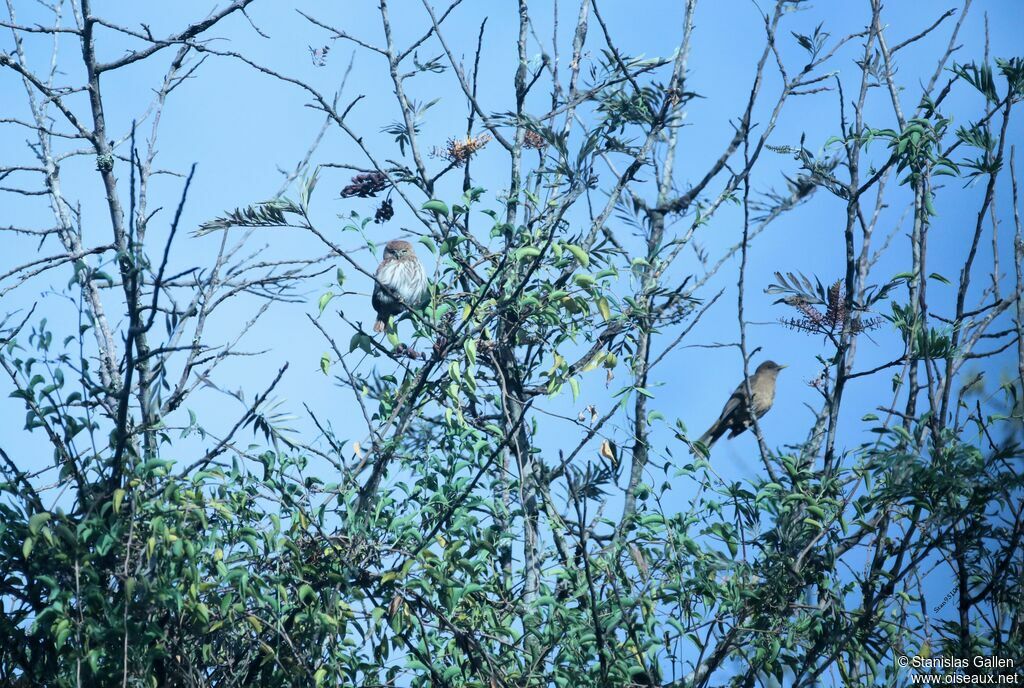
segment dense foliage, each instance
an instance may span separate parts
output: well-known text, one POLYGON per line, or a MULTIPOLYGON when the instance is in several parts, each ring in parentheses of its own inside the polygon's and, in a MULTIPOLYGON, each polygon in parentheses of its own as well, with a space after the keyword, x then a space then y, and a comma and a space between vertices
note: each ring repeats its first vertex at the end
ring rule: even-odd
MULTIPOLYGON (((880 4, 865 2, 864 23, 846 37, 786 28, 798 2, 778 2, 764 18, 763 50, 721 154, 699 170, 682 151, 684 117, 699 94, 690 89, 691 39, 697 2, 684 3, 678 49, 665 59, 624 55, 602 13, 606 4, 581 0, 568 42, 531 45, 533 7, 521 2, 509 110, 478 100, 480 54, 490 50, 485 29, 463 38, 445 34, 445 13, 427 7, 421 41, 404 44, 394 37, 386 1, 379 5, 383 29, 378 43, 310 17, 310 41, 352 42, 385 64, 386 93, 364 94, 342 105, 310 82, 251 57, 237 45, 207 40, 218 27, 268 31, 258 25, 258 2, 237 0, 167 39, 101 19, 87 0, 56 4, 71 12, 72 24, 22 25, 10 3, 9 37, 0 52, 1 87, 28 99, 29 161, 0 168, 0 176, 43 181, 35 214, 51 213, 52 230, 1 228, 40 247, 45 258, 16 253, 0 271, 0 296, 52 283, 32 307, 0 311, 0 365, 24 416, 3 419, 0 439, 0 680, 17 686, 712 686, 904 685, 896 656, 1024 657, 1021 431, 1024 385, 1020 220, 1015 220, 1016 184, 1008 198, 996 195, 1013 171, 1009 116, 1024 94, 1024 61, 952 56, 966 12, 888 28, 880 4), (153 215, 157 123, 165 101, 207 59, 226 61, 291 87, 364 157, 358 163, 321 159, 314 144, 284 189, 259 191, 196 228, 181 224, 182 209, 194 201, 191 172, 176 177, 180 199, 159 202, 177 212, 153 215), (738 353, 735 377, 754 368, 743 298, 753 287, 779 296, 777 320, 822 343, 814 386, 821 393, 801 441, 774 448, 756 423, 751 466, 744 480, 722 479, 711 453, 664 399, 661 382, 680 378, 692 329, 710 310, 736 308, 738 329, 724 336, 738 353), (746 285, 748 258, 779 218, 807 203, 834 208, 828 240, 843 243, 844 263, 818 274, 779 273, 771 284, 746 285), (384 336, 373 336, 367 296, 384 240, 407 235, 431 267, 431 302, 393 321, 384 336), (320 361, 298 360, 287 349, 261 352, 257 369, 272 381, 236 392, 220 365, 264 347, 245 339, 251 325, 273 306, 308 313, 303 337, 321 337, 320 361), (985 189, 960 271, 949 279, 928 269, 929 232, 942 194, 968 202, 967 181, 985 189), (139 62, 159 61, 167 70, 153 107, 127 131, 108 132, 99 76, 110 79, 139 62), (279 381, 297 367, 316 367, 352 399, 353 418, 274 395, 279 381), (466 105, 465 129, 430 153, 421 131, 435 105, 407 94, 428 82, 466 105), (66 160, 82 159, 100 181, 107 216, 84 218, 63 193, 66 160), (790 108, 836 113, 832 140, 793 142, 773 138, 778 118, 790 108), (908 229, 891 240, 908 245, 904 270, 876 276, 878 255, 890 245, 874 235, 883 206, 907 206, 908 229), (894 67, 898 52, 937 31, 954 35, 925 74, 894 67), (353 129, 349 112, 366 96, 397 114, 380 142, 353 129), (253 247, 271 232, 313 238, 318 249, 299 259, 270 257, 253 247), (75 69, 33 72, 22 38, 38 30, 54 38, 54 63, 75 69), (843 403, 852 385, 872 386, 878 407, 854 419, 843 403), (855 365, 858 342, 876 335, 888 350, 882 366, 855 365), (751 187, 754 170, 786 172, 787 188, 768 194, 751 187), (697 241, 709 230, 734 232, 736 243, 711 257, 697 241), (738 277, 738 300, 728 303, 712 288, 719 273, 738 277), (975 361, 1010 375, 996 389, 982 389, 975 361), (192 400, 204 389, 241 404, 241 414, 192 400), (890 127, 872 127, 865 116, 869 102, 888 103, 890 127), (992 274, 978 276, 977 255, 992 237, 992 274), (947 109, 950 94, 971 94, 973 111, 947 109), (929 284, 947 283, 955 299, 928 298, 929 284), (72 303, 78 319, 52 318, 58 303, 72 303), (102 37, 129 42, 129 53, 103 48, 102 37), (855 79, 832 72, 856 59, 855 79)), ((315 48, 311 69, 335 68, 337 52, 315 48)))

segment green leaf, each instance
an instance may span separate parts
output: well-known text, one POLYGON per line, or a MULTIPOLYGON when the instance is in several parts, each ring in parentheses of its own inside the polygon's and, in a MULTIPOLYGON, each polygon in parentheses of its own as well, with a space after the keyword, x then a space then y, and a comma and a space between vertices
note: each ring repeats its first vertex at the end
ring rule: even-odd
POLYGON ((316 593, 310 585, 305 583, 299 586, 298 594, 300 601, 307 603, 315 599, 316 593))
POLYGON ((443 201, 432 199, 423 204, 422 209, 431 211, 437 214, 442 215, 447 217, 449 214, 449 208, 443 201))
POLYGON ((320 369, 324 375, 328 375, 330 369, 331 363, 331 359, 330 354, 326 352, 322 354, 320 361, 320 369))
POLYGON ((73 629, 70 626, 70 621, 67 619, 62 619, 57 625, 56 629, 55 644, 56 649, 61 649, 72 632, 73 629))
POLYGON ((565 248, 572 253, 581 266, 585 268, 589 266, 590 262, 589 256, 583 248, 573 244, 565 244, 565 248))
POLYGON ((436 255, 438 251, 435 242, 431 238, 426 236, 423 236, 418 239, 418 242, 422 244, 434 255, 436 255))
POLYGON ((596 282, 593 276, 586 274, 578 274, 574 276, 574 282, 579 286, 585 288, 593 286, 596 282))
POLYGON ((514 252, 513 256, 516 261, 521 261, 527 258, 533 258, 541 255, 541 250, 534 247, 523 247, 518 249, 514 252))
POLYGON ((31 536, 25 539, 23 544, 22 551, 23 556, 26 560, 28 558, 33 548, 34 540, 31 536))
POLYGON ((367 354, 371 353, 372 349, 371 344, 372 340, 369 336, 361 332, 357 332, 353 336, 350 342, 350 347, 349 351, 351 352, 358 348, 362 349, 367 354))
POLYGON ((124 489, 116 489, 113 494, 113 509, 115 514, 120 513, 121 506, 126 493, 124 489))
POLYGON ((320 297, 318 306, 319 308, 319 313, 322 314, 329 303, 334 297, 335 295, 332 291, 328 291, 320 297))
POLYGON ((34 536, 38 534, 43 525, 51 519, 51 514, 47 512, 43 512, 32 515, 29 520, 28 524, 29 532, 34 536))
POLYGON ((311 176, 303 181, 299 191, 300 195, 300 203, 303 208, 307 208, 312 195, 318 180, 319 167, 311 176))

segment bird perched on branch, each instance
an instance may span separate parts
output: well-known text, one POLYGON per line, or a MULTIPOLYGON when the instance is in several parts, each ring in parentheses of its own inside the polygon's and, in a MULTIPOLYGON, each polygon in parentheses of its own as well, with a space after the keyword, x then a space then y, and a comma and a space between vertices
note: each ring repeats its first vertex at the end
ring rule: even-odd
POLYGON ((407 308, 420 308, 428 298, 427 280, 425 270, 415 254, 413 247, 407 240, 392 240, 386 244, 383 258, 375 273, 376 282, 372 296, 372 304, 377 316, 373 329, 377 332, 383 332, 389 319, 407 308))
POLYGON ((786 367, 769 360, 760 364, 753 375, 749 379, 749 385, 753 400, 752 404, 747 403, 746 386, 741 383, 727 401, 719 417, 704 434, 699 441, 709 448, 728 430, 730 439, 735 437, 749 428, 752 424, 751 412, 759 419, 771 408, 774 398, 777 377, 780 370, 786 367))

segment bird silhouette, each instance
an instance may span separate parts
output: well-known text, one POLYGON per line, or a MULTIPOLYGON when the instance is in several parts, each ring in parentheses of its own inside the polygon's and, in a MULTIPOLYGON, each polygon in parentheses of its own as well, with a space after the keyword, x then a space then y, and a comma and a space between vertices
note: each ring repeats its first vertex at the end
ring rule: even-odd
POLYGON ((753 403, 747 403, 746 386, 741 383, 727 401, 719 417, 701 437, 699 441, 709 448, 728 431, 729 437, 733 438, 747 430, 753 423, 751 412, 759 419, 772 407, 775 393, 776 381, 779 371, 786 367, 769 360, 760 364, 749 380, 753 403))

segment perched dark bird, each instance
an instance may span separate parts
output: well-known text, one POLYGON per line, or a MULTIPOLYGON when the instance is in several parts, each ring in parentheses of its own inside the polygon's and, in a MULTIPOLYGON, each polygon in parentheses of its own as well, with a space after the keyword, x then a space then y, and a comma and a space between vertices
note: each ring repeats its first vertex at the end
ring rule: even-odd
POLYGON ((383 332, 389 318, 400 313, 407 307, 420 308, 428 298, 428 287, 426 274, 410 243, 403 240, 392 240, 386 244, 383 259, 376 271, 376 282, 372 297, 372 305, 378 316, 373 328, 375 332, 383 332))
POLYGON ((774 398, 777 377, 780 370, 786 367, 771 361, 766 361, 760 364, 749 380, 753 400, 753 404, 746 403, 746 392, 745 385, 741 383, 727 401, 719 417, 699 440, 709 448, 728 430, 730 438, 735 437, 749 428, 752 424, 751 410, 758 420, 771 408, 774 398))

